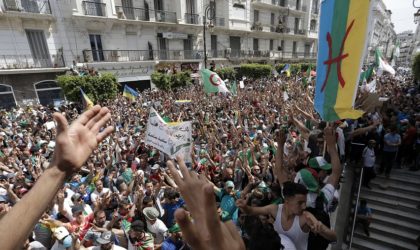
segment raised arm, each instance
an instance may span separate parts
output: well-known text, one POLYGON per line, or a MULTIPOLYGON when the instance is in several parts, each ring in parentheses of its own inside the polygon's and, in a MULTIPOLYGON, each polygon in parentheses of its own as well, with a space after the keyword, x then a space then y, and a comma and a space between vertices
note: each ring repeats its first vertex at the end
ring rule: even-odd
POLYGON ((284 144, 286 140, 286 136, 284 130, 279 130, 281 131, 276 131, 277 139, 277 147, 275 159, 275 165, 273 169, 273 171, 280 184, 284 183, 284 182, 288 181, 288 177, 283 165, 284 148, 284 144))
POLYGON ((336 137, 334 129, 331 127, 326 127, 324 130, 325 140, 326 138, 327 149, 331 159, 332 168, 332 172, 328 180, 328 183, 332 185, 337 189, 342 170, 342 166, 341 165, 339 156, 336 145, 336 137))
POLYGON ((54 117, 57 123, 57 134, 55 150, 52 160, 49 167, 42 175, 33 187, 0 221, 0 241, 2 245, 2 249, 18 249, 22 247, 29 234, 58 191, 66 179, 79 170, 82 165, 101 141, 114 131, 112 127, 108 127, 101 132, 98 131, 106 125, 111 116, 107 108, 102 108, 98 105, 85 112, 74 122, 68 127, 66 117, 59 113, 55 113, 54 117))

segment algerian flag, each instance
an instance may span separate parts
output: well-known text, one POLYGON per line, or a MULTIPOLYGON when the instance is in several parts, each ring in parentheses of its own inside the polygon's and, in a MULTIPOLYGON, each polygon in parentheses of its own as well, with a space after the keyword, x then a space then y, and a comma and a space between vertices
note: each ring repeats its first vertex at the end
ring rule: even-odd
POLYGON ((400 47, 399 40, 396 45, 396 47, 394 53, 394 57, 398 58, 400 55, 400 47))
POLYGON ((376 93, 376 79, 375 79, 370 82, 371 83, 366 84, 366 88, 367 92, 372 93, 376 93))
POLYGON ((391 74, 391 75, 395 75, 395 71, 392 67, 392 66, 387 63, 387 62, 382 59, 382 57, 381 53, 377 47, 375 55, 376 61, 376 66, 378 67, 378 71, 377 75, 380 76, 381 76, 383 71, 385 71, 391 74))
POLYGON ((201 72, 202 79, 204 84, 204 89, 206 93, 216 93, 220 92, 225 93, 230 93, 228 89, 226 87, 225 83, 218 75, 218 74, 207 69, 202 69, 201 72))

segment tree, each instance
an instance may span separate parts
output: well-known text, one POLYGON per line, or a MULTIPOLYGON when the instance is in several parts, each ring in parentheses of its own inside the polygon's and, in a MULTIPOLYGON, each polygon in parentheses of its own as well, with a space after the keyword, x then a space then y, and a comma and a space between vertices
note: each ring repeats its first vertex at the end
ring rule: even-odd
POLYGON ((191 84, 192 80, 189 71, 174 73, 176 74, 168 74, 155 71, 155 72, 152 73, 151 77, 152 81, 156 86, 158 88, 163 90, 167 90, 185 86, 191 84))
POLYGON ((234 68, 232 67, 226 67, 222 68, 219 68, 214 71, 223 79, 227 79, 234 80, 235 78, 236 72, 234 68))
POLYGON ((259 64, 241 64, 239 70, 238 69, 238 74, 240 77, 243 76, 250 78, 259 79, 257 78, 269 77, 272 73, 273 68, 271 65, 259 64))
POLYGON ((63 90, 67 99, 71 101, 77 102, 81 102, 81 94, 80 89, 84 89, 83 90, 93 102, 103 102, 107 100, 117 97, 119 84, 116 79, 114 75, 110 73, 105 73, 100 76, 80 76, 66 75, 58 76, 57 79, 58 84, 63 90))

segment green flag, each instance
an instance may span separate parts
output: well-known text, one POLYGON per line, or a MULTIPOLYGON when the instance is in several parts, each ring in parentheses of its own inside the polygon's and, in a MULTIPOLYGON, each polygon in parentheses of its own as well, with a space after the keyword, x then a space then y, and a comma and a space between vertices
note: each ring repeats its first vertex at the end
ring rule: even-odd
POLYGON ((207 93, 216 93, 220 92, 225 93, 229 93, 229 91, 226 87, 225 83, 224 82, 218 75, 218 74, 207 69, 201 69, 201 74, 204 86, 204 91, 207 93))

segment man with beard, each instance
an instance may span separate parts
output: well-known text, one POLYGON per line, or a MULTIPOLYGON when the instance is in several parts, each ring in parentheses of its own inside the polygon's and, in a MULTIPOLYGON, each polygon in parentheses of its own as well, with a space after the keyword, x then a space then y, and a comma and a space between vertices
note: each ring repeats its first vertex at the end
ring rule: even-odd
POLYGON ((95 245, 99 244, 95 244, 100 237, 103 237, 100 235, 107 231, 106 226, 108 223, 106 220, 106 215, 104 211, 103 210, 99 210, 94 213, 94 220, 92 224, 91 223, 91 228, 87 231, 82 241, 81 240, 81 245, 87 247, 95 245))
POLYGON ((126 237, 128 241, 128 250, 154 250, 154 241, 153 236, 145 231, 145 226, 143 222, 138 220, 132 223, 131 226, 130 230, 128 232, 124 232, 126 237))

